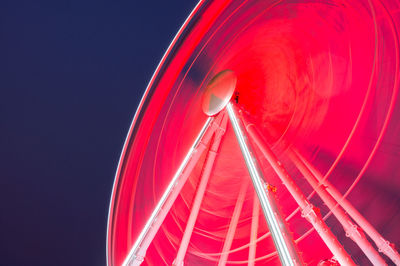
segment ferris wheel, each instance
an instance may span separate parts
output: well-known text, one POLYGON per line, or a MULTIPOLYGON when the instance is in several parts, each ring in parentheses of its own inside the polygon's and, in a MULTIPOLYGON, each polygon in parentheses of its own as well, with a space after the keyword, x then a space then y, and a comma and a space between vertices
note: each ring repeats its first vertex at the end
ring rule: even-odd
POLYGON ((399 50, 400 4, 397 0, 297 1, 256 0, 234 1, 199 1, 179 31, 158 66, 146 90, 128 133, 117 170, 110 204, 107 238, 107 260, 109 265, 384 265, 400 265, 400 256, 395 245, 400 243, 400 147, 399 50))

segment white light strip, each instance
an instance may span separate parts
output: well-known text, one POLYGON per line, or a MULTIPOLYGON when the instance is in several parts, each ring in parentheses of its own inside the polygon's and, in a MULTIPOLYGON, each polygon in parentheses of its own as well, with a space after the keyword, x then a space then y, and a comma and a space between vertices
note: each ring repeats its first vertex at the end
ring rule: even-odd
POLYGON ((211 123, 214 118, 208 118, 205 124, 184 159, 177 171, 157 205, 153 211, 151 215, 143 229, 122 265, 124 266, 128 265, 134 257, 137 251, 149 230, 153 222, 159 213, 167 198, 172 190, 174 185, 184 169, 188 162, 193 152, 196 148, 207 129, 211 123))
POLYGON ((110 202, 108 211, 107 226, 106 252, 107 265, 109 265, 109 234, 108 230, 110 230, 110 226, 111 212, 114 194, 115 188, 117 184, 116 183, 118 176, 121 164, 130 135, 141 110, 145 100, 150 90, 151 85, 154 80, 156 75, 161 68, 161 67, 164 62, 186 26, 188 25, 189 21, 192 17, 196 11, 204 1, 200 0, 193 9, 189 15, 181 26, 179 30, 172 40, 163 56, 158 64, 156 69, 153 74, 146 88, 144 93, 141 98, 140 102, 136 110, 127 135, 124 142, 123 149, 120 155, 116 172, 111 192, 110 202))
POLYGON ((260 172, 258 171, 257 163, 253 157, 246 142, 247 142, 236 117, 233 109, 231 103, 229 103, 226 108, 228 112, 230 120, 232 125, 249 172, 251 177, 265 217, 272 236, 278 253, 280 258, 283 265, 295 265, 294 259, 293 259, 285 240, 285 238, 280 228, 277 218, 274 213, 274 209, 271 205, 271 203, 265 190, 264 190, 260 172))

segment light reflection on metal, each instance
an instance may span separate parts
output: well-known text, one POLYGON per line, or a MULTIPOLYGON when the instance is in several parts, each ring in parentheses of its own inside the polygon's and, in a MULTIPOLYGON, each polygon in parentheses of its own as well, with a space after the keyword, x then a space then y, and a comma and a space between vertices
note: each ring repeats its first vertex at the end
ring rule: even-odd
POLYGON ((396 265, 400 265, 400 255, 391 243, 381 236, 381 235, 361 214, 328 180, 323 180, 323 177, 319 171, 300 154, 296 150, 292 150, 292 152, 298 159, 314 176, 321 186, 323 186, 326 190, 346 212, 361 228, 375 243, 378 248, 378 251, 381 252, 390 258, 396 265))
POLYGON ((289 175, 276 156, 269 147, 267 143, 265 142, 252 124, 246 125, 246 129, 252 139, 270 164, 299 206, 303 217, 309 221, 334 255, 341 265, 356 265, 348 253, 344 249, 340 243, 323 220, 321 215, 317 209, 310 203, 289 175))
POLYGON ((307 181, 313 188, 327 206, 343 227, 346 233, 346 236, 350 237, 360 248, 369 259, 373 265, 387 265, 383 259, 367 239, 362 231, 357 225, 355 225, 340 206, 336 206, 337 202, 335 200, 327 191, 325 186, 319 183, 311 172, 293 151, 289 151, 290 158, 296 166, 307 181))
POLYGON ((122 265, 124 266, 129 265, 139 265, 143 262, 146 251, 160 227, 175 200, 191 172, 201 155, 215 130, 215 123, 211 123, 215 118, 208 118, 206 122, 177 171, 160 200, 156 206, 147 222, 122 265))
POLYGON ((283 265, 301 265, 301 262, 297 253, 294 242, 291 238, 285 226, 285 223, 280 215, 277 207, 272 195, 268 191, 263 188, 262 174, 259 169, 258 164, 252 153, 250 144, 247 138, 244 134, 244 130, 236 116, 231 103, 229 103, 226 107, 233 128, 245 161, 260 203, 270 231, 279 256, 280 260, 283 265))
POLYGON ((202 108, 204 113, 209 116, 213 116, 222 111, 229 102, 232 97, 234 93, 237 81, 237 78, 234 72, 230 70, 223 70, 214 76, 208 84, 203 94, 202 104, 202 108))
POLYGON ((186 226, 179 248, 177 254, 175 261, 174 260, 173 265, 183 265, 183 263, 189 243, 197 218, 201 205, 206 188, 217 154, 222 138, 226 130, 227 122, 228 118, 227 115, 224 115, 220 127, 216 131, 209 151, 207 157, 202 173, 195 197, 193 201, 192 207, 186 226))

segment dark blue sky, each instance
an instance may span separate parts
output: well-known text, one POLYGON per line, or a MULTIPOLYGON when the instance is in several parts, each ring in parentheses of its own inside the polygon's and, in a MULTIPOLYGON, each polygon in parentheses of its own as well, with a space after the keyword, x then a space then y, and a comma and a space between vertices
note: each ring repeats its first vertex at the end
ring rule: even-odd
POLYGON ((1 265, 105 265, 106 218, 114 174, 125 137, 142 94, 163 53, 187 16, 195 5, 195 1, 118 1, 37 1, 1 0, 0 5, 0 227, 0 249, 1 265))

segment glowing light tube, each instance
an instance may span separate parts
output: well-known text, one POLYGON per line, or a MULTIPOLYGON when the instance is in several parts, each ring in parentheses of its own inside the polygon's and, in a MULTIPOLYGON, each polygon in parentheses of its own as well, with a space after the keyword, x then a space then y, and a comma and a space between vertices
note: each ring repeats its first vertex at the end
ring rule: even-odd
POLYGON ((206 148, 208 143, 210 140, 212 135, 218 126, 218 122, 220 121, 220 116, 212 124, 213 118, 208 118, 206 122, 177 171, 152 213, 144 228, 135 242, 128 255, 122 264, 123 266, 130 265, 139 265, 143 262, 146 251, 159 229, 170 209, 200 157, 206 148))
POLYGON ((262 174, 259 169, 258 164, 253 155, 250 144, 236 116, 231 103, 229 103, 226 107, 230 120, 236 136, 250 175, 266 220, 280 259, 282 265, 301 265, 301 262, 297 253, 294 243, 285 227, 285 223, 280 215, 277 207, 272 195, 268 191, 263 188, 262 174))
POLYGON ((216 131, 209 151, 206 160, 205 164, 202 171, 202 174, 197 190, 192 206, 191 210, 185 229, 179 248, 177 254, 176 258, 173 264, 179 266, 183 265, 184 258, 186 254, 195 223, 196 223, 197 218, 203 198, 206 188, 217 154, 222 138, 226 130, 227 122, 228 118, 227 115, 224 115, 220 127, 216 131))
POLYGON ((314 207, 307 199, 281 164, 275 155, 259 134, 253 125, 246 125, 246 129, 252 139, 259 148, 276 173, 300 207, 302 212, 302 216, 309 221, 334 255, 341 265, 356 265, 353 261, 348 253, 347 253, 323 220, 319 212, 315 211, 314 207))

